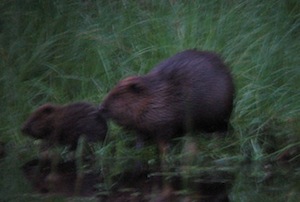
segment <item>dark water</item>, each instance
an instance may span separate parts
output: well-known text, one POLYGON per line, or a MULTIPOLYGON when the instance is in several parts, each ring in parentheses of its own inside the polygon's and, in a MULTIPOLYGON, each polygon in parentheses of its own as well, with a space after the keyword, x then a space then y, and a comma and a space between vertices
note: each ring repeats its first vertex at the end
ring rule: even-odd
POLYGON ((187 201, 223 201, 247 201, 252 202, 269 201, 271 202, 284 201, 295 202, 300 201, 300 168, 298 165, 283 163, 269 163, 261 164, 249 163, 233 167, 189 168, 185 168, 181 170, 180 174, 175 172, 163 173, 145 171, 139 172, 125 172, 112 178, 111 186, 107 189, 107 178, 103 173, 97 172, 87 172, 79 176, 76 173, 76 165, 74 161, 59 163, 57 171, 55 175, 50 173, 50 161, 45 161, 41 162, 36 159, 26 163, 22 168, 24 174, 29 182, 34 188, 35 192, 40 193, 39 197, 48 196, 52 194, 57 194, 68 197, 91 197, 96 201, 187 201))

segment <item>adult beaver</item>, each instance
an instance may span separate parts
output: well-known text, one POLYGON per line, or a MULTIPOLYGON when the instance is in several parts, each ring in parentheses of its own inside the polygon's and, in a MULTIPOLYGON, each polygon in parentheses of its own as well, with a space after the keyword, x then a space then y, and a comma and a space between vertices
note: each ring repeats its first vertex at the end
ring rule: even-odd
POLYGON ((21 130, 24 134, 32 137, 38 139, 42 139, 51 145, 57 144, 70 146, 70 150, 76 150, 78 140, 81 135, 85 135, 86 141, 89 142, 103 141, 106 135, 107 129, 107 124, 104 118, 97 112, 97 108, 93 105, 89 103, 85 102, 77 102, 71 104, 60 106, 62 105, 45 104, 41 106, 35 111, 33 112, 24 124, 21 130))
POLYGON ((230 71, 219 56, 212 52, 192 50, 186 50, 175 55, 159 63, 154 69, 144 76, 132 76, 120 81, 109 93, 100 107, 100 113, 113 120, 118 124, 128 129, 134 130, 138 133, 139 137, 152 139, 157 142, 161 151, 165 150, 171 138, 178 137, 188 132, 198 131, 203 132, 227 132, 229 121, 233 106, 234 88, 233 80, 230 71))

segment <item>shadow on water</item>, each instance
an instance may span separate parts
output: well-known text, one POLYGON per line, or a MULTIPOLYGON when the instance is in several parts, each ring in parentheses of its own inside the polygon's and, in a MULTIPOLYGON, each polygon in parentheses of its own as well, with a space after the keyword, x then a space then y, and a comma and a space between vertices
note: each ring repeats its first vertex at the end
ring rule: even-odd
POLYGON ((300 168, 295 165, 285 164, 247 164, 232 169, 216 168, 207 169, 204 171, 200 168, 195 172, 179 176, 179 172, 163 174, 150 172, 145 170, 140 172, 125 172, 119 175, 113 177, 114 185, 110 190, 101 189, 101 184, 105 183, 105 178, 102 173, 88 172, 84 174, 78 190, 78 177, 76 173, 76 165, 75 161, 59 162, 56 174, 54 176, 51 172, 51 164, 50 160, 42 160, 35 159, 28 162, 22 166, 23 173, 36 192, 40 193, 41 198, 45 195, 54 194, 66 196, 94 197, 98 201, 187 201, 215 202, 238 201, 296 201, 300 196, 300 168))

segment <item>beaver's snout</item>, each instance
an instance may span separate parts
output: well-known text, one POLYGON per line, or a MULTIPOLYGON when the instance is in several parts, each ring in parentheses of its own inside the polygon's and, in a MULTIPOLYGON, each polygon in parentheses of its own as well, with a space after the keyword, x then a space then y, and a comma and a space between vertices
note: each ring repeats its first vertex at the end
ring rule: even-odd
POLYGON ((107 114, 109 114, 109 110, 108 109, 105 105, 101 104, 98 108, 98 113, 100 113, 101 114, 103 118, 107 119, 109 115, 107 114))

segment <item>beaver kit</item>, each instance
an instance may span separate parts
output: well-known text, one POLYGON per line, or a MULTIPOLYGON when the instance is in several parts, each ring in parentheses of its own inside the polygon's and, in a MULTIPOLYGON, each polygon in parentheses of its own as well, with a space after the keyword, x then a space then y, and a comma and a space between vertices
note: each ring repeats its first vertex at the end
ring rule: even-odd
POLYGON ((32 137, 38 139, 42 139, 46 141, 49 145, 65 145, 70 146, 70 150, 76 150, 78 140, 83 134, 87 142, 92 142, 103 141, 106 135, 107 131, 107 124, 104 118, 97 112, 97 108, 93 105, 89 103, 85 102, 77 102, 71 104, 60 106, 62 105, 47 104, 43 105, 33 112, 24 124, 21 130, 24 134, 32 137))
POLYGON ((186 50, 175 55, 159 63, 154 69, 144 76, 132 76, 120 81, 108 94, 100 106, 100 112, 120 125, 127 129, 133 130, 137 132, 139 138, 144 139, 152 139, 158 144, 161 151, 165 149, 172 138, 178 137, 188 132, 226 132, 228 129, 229 121, 233 107, 234 91, 234 86, 232 77, 230 71, 221 58, 216 53, 193 50, 186 50))

